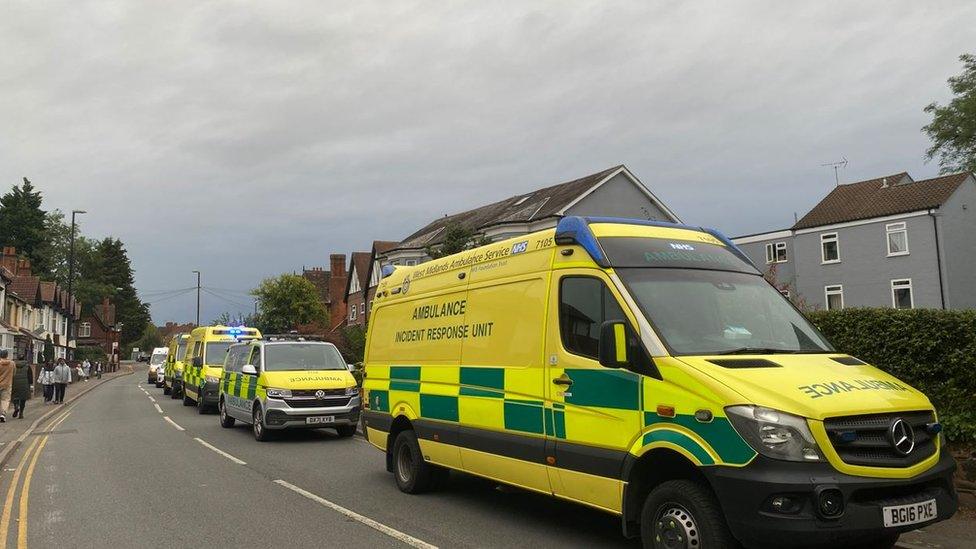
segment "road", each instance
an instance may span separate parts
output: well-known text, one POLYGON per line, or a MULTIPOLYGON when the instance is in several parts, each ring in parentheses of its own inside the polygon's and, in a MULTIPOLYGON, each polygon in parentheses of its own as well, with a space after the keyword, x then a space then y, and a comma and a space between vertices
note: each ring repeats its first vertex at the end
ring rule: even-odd
POLYGON ((340 439, 330 430, 289 433, 278 440, 259 444, 246 426, 222 429, 215 414, 203 415, 147 385, 139 373, 105 383, 57 416, 10 459, 6 467, 13 470, 23 461, 21 472, 7 471, 0 492, 13 505, 4 505, 6 522, 0 516, 0 538, 5 526, 9 546, 46 547, 66 545, 107 547, 256 546, 287 543, 291 547, 347 546, 352 547, 514 547, 639 547, 639 543, 621 538, 618 519, 591 509, 516 490, 503 489, 490 482, 455 474, 448 486, 436 493, 414 496, 399 493, 390 474, 385 471, 383 454, 359 437, 340 439), (28 489, 8 490, 10 481, 17 476, 28 489))

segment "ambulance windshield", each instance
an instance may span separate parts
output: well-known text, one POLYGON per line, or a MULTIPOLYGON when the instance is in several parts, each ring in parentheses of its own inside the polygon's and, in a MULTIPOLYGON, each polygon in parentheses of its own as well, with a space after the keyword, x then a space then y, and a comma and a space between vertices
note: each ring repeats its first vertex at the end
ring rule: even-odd
POLYGON ((646 317, 675 355, 810 353, 834 352, 829 343, 782 295, 759 275, 721 270, 659 268, 615 268, 646 317))
POLYGON ((289 343, 269 344, 265 346, 265 371, 298 371, 321 370, 346 370, 348 367, 334 346, 328 344, 314 343, 289 343))

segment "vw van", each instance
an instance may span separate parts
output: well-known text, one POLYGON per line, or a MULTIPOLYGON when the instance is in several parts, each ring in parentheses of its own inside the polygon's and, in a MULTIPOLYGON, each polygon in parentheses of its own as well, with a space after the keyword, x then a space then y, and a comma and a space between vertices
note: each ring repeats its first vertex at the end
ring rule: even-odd
POLYGON ((807 319, 766 280, 746 256, 719 232, 698 227, 637 220, 565 217, 552 229, 492 244, 391 272, 378 285, 365 348, 365 431, 370 443, 385 453, 387 466, 401 492, 416 493, 434 489, 451 469, 579 503, 620 517, 623 536, 640 537, 645 547, 825 546, 893 546, 901 533, 952 517, 959 503, 951 481, 955 463, 943 447, 937 414, 927 397, 904 382, 852 356, 837 352, 807 319))
POLYGON ((164 368, 164 376, 163 393, 170 396, 174 399, 179 398, 181 394, 185 355, 189 338, 189 334, 181 333, 173 336, 170 341, 168 347, 168 353, 164 368))
POLYGON ((237 342, 261 338, 261 333, 255 328, 217 325, 196 328, 191 331, 188 341, 184 370, 182 395, 184 406, 196 405, 200 415, 211 409, 216 409, 218 401, 218 389, 226 354, 231 345, 237 342))

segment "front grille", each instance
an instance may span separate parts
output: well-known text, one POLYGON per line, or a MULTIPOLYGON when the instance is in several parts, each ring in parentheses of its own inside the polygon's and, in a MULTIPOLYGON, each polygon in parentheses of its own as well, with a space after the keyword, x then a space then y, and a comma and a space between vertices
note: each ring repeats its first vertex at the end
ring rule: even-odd
MULTIPOLYGON (((319 389, 308 389, 306 390, 292 390, 291 392, 293 397, 313 397, 319 389)), ((337 389, 323 389, 325 396, 344 396, 346 389, 342 388, 337 389)))
POLYGON ((308 408, 331 407, 336 407, 347 406, 351 397, 341 396, 339 397, 327 397, 323 399, 311 398, 293 399, 285 399, 285 401, 291 408, 308 408))
POLYGON ((834 448, 841 459, 847 464, 880 467, 909 467, 927 459, 935 453, 935 435, 929 433, 927 425, 934 422, 934 414, 930 411, 915 411, 909 412, 875 414, 829 418, 824 421, 824 426, 834 448), (912 427, 915 439, 915 447, 907 456, 895 451, 889 439, 888 432, 893 422, 900 418, 912 427))

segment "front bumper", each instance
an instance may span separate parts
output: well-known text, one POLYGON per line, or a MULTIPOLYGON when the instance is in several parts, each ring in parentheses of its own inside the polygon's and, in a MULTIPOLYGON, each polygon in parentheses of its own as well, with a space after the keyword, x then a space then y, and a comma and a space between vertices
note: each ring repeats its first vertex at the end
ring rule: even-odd
POLYGON ((324 407, 292 408, 283 400, 266 398, 264 414, 266 428, 274 430, 297 428, 308 428, 315 429, 358 424, 361 410, 361 401, 359 397, 352 397, 346 406, 324 407), (306 423, 306 419, 310 417, 322 417, 324 416, 334 416, 334 421, 330 423, 306 423))
POLYGON ((217 406, 219 402, 219 382, 205 382, 202 388, 199 389, 199 398, 205 406, 210 405, 217 406))
POLYGON ((728 524, 736 538, 746 546, 769 547, 807 547, 859 542, 892 533, 910 531, 951 517, 958 508, 958 497, 953 487, 952 478, 956 466, 952 456, 943 450, 940 460, 929 470, 911 479, 888 479, 857 477, 840 473, 827 463, 800 463, 779 461, 759 456, 750 464, 740 468, 719 466, 702 468, 715 491, 725 513, 728 524), (921 502, 929 499, 936 499, 938 517, 928 522, 885 529, 881 507, 921 502), (822 490, 836 489, 843 495, 844 511, 838 518, 824 519, 818 512, 817 499, 822 490), (785 496, 797 503, 791 513, 774 510, 770 502, 777 496, 785 496))

